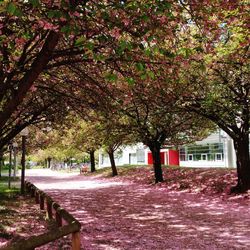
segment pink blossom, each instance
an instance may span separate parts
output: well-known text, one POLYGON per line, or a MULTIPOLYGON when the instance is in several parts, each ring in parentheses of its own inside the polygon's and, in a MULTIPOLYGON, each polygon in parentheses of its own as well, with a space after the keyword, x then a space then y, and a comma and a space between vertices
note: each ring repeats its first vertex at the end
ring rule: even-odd
POLYGON ((44 20, 39 20, 38 22, 39 26, 45 30, 57 30, 58 28, 58 26, 48 22, 44 20))
POLYGON ((78 17, 80 16, 80 13, 76 11, 72 13, 73 16, 78 17))
POLYGON ((168 18, 165 16, 161 16, 159 19, 160 23, 162 24, 166 24, 168 22, 168 18))
POLYGON ((22 37, 17 38, 15 39, 15 43, 18 45, 22 45, 27 41, 22 37))
POLYGON ((121 30, 117 27, 113 28, 115 29, 112 29, 110 33, 112 37, 117 38, 115 39, 119 39, 119 38, 121 34, 121 30))
POLYGON ((33 85, 30 87, 30 91, 33 92, 37 91, 37 87, 34 85, 33 85))
POLYGON ((130 20, 126 18, 122 20, 123 24, 126 26, 128 26, 130 24, 130 20))

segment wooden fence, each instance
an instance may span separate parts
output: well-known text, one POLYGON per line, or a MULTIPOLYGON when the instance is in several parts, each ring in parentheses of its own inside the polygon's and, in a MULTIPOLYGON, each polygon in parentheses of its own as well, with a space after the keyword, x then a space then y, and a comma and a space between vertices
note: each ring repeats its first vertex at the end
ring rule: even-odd
POLYGON ((29 182, 25 182, 26 191, 30 193, 32 198, 33 196, 37 204, 39 204, 41 210, 46 210, 46 217, 49 219, 53 219, 54 216, 58 227, 56 230, 46 232, 46 233, 35 236, 32 236, 28 238, 19 240, 19 241, 0 249, 3 250, 31 250, 67 235, 72 234, 72 250, 80 250, 80 231, 81 225, 79 221, 77 220, 57 203, 52 200, 52 198, 42 191, 37 188, 36 186, 29 182), (66 225, 63 225, 63 221, 67 223, 66 225))

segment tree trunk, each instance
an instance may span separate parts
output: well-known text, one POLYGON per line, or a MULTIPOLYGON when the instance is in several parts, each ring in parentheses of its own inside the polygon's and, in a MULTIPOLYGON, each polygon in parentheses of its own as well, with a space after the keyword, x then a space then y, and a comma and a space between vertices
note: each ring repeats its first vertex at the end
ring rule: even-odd
POLYGON ((6 123, 13 113, 23 101, 32 85, 36 80, 44 69, 45 67, 51 59, 51 56, 58 42, 61 35, 60 33, 51 30, 46 38, 42 48, 38 54, 37 53, 36 58, 30 67, 30 69, 25 71, 25 73, 18 86, 18 91, 16 91, 14 96, 10 99, 10 101, 6 103, 1 113, 0 114, 0 128, 2 128, 6 123))
POLYGON ((2 176, 2 172, 3 160, 3 153, 4 152, 0 151, 0 178, 2 176))
POLYGON ((114 151, 109 151, 108 153, 110 160, 112 171, 112 176, 114 176, 118 175, 117 169, 115 164, 114 155, 114 151))
POLYGON ((238 177, 237 184, 236 186, 231 188, 231 192, 234 193, 241 193, 246 191, 250 189, 250 167, 249 146, 249 136, 247 132, 236 138, 234 138, 234 144, 236 155, 237 169, 237 173, 238 177))
POLYGON ((47 158, 48 167, 50 170, 51 166, 51 162, 52 158, 50 157, 47 158))
POLYGON ((160 146, 158 142, 154 143, 152 143, 149 147, 152 153, 153 160, 153 164, 155 176, 155 183, 162 182, 164 181, 163 178, 161 163, 160 152, 160 146))
POLYGON ((96 171, 95 166, 95 156, 94 155, 95 151, 93 150, 91 150, 89 154, 90 154, 91 169, 91 172, 95 172, 96 171))

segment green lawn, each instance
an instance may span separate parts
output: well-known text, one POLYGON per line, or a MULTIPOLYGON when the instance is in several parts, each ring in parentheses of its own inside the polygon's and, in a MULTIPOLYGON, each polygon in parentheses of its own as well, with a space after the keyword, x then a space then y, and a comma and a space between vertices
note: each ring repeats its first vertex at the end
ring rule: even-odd
POLYGON ((7 195, 7 193, 9 197, 11 194, 15 194, 19 192, 19 178, 17 177, 11 177, 11 187, 9 190, 8 185, 8 178, 7 176, 4 176, 0 177, 0 197, 3 196, 7 195))

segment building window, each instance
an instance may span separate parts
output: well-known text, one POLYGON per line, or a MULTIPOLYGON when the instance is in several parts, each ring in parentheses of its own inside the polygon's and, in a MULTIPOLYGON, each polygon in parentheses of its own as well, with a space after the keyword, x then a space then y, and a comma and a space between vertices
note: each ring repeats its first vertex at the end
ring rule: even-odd
POLYGON ((181 161, 187 161, 186 152, 185 148, 183 147, 179 149, 180 162, 181 161))
POLYGON ((144 149, 139 149, 136 151, 137 161, 139 163, 145 163, 145 153, 144 149))
POLYGON ((137 164, 137 162, 136 153, 129 153, 129 164, 137 164))
POLYGON ((193 161, 193 155, 192 154, 188 154, 188 161, 193 161))
POLYGON ((216 153, 216 159, 215 157, 216 161, 222 161, 223 160, 222 155, 221 153, 216 153))
POLYGON ((195 145, 197 144, 192 145, 188 145, 181 148, 180 149, 180 160, 183 161, 222 161, 224 157, 223 143, 209 143, 211 144, 207 144, 195 145), (193 155, 191 156, 189 158, 189 155, 193 155))
POLYGON ((207 161, 207 154, 201 154, 201 160, 203 161, 207 161))

